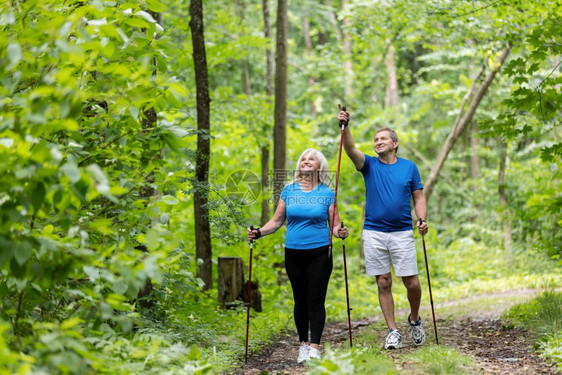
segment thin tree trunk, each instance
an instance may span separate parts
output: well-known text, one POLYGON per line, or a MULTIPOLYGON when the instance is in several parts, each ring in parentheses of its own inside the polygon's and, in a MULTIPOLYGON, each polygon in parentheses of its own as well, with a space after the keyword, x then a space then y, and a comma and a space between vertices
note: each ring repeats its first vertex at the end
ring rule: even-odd
MULTIPOLYGON (((273 65, 274 63, 273 52, 271 48, 267 46, 266 53, 266 95, 269 97, 273 96, 273 65)), ((272 40, 271 31, 271 27, 270 14, 269 9, 268 0, 262 0, 263 13, 264 21, 264 34, 268 41, 272 40)))
POLYGON ((338 44, 341 42, 342 38, 337 19, 333 11, 333 6, 332 8, 331 0, 327 0, 325 1, 328 12, 329 18, 334 30, 334 34, 338 44))
MULTIPOLYGON (((350 17, 346 17, 342 20, 343 42, 343 46, 344 56, 343 67, 345 74, 345 81, 344 86, 345 96, 345 101, 351 101, 353 94, 353 77, 352 54, 352 46, 350 32, 350 27, 351 21, 350 17)), ((342 10, 346 11, 347 7, 347 0, 342 0, 342 10)))
POLYGON ((387 74, 387 84, 385 100, 385 108, 389 109, 392 108, 394 109, 392 117, 393 120, 396 120, 399 98, 398 87, 396 63, 395 65, 394 47, 389 40, 386 54, 385 59, 385 63, 387 74))
POLYGON ((506 59, 510 51, 511 46, 509 44, 502 52, 499 59, 497 67, 491 70, 485 78, 482 84, 471 101, 467 111, 463 118, 462 114, 465 104, 483 72, 484 73, 485 65, 474 81, 472 86, 462 102, 460 110, 452 130, 440 151, 436 161, 425 184, 424 189, 426 200, 429 200, 434 187, 437 181, 440 172, 450 152, 457 140, 471 122, 475 112, 494 78, 506 59))
POLYGON ((512 254, 513 243, 512 238, 511 221, 511 217, 509 209, 508 201, 505 189, 506 185, 505 180, 505 175, 507 155, 507 146, 503 141, 500 147, 500 162, 498 180, 498 189, 500 202, 502 209, 501 215, 503 223, 504 233, 504 243, 505 247, 509 254, 512 254))
MULTIPOLYGON (((310 36, 310 28, 309 21, 306 9, 303 9, 303 29, 304 39, 308 58, 312 57, 312 42, 310 36)), ((315 104, 314 97, 312 97, 309 102, 311 113, 311 117, 316 120, 317 114, 316 106, 315 104)), ((315 81, 314 77, 310 74, 308 77, 308 83, 311 90, 312 91, 315 81)))
MULTIPOLYGON (((241 61, 242 65, 242 86, 243 91, 247 96, 251 96, 251 90, 250 77, 249 66, 247 57, 243 57, 241 61)), ((235 12, 240 19, 240 25, 242 26, 244 23, 244 18, 246 11, 244 2, 236 0, 234 3, 235 12)), ((241 36, 244 32, 244 27, 241 27, 241 36)))
POLYGON ((251 90, 250 77, 249 66, 247 58, 242 59, 242 73, 243 91, 247 96, 251 96, 251 90))
POLYGON ((287 110, 287 45, 288 23, 288 4, 287 0, 278 0, 277 17, 276 58, 275 97, 275 110, 274 133, 273 139, 274 141, 274 199, 276 208, 287 175, 286 164, 286 132, 287 110))
MULTIPOLYGON (((137 295, 138 303, 142 308, 149 309, 153 312, 154 300, 152 297, 153 285, 151 279, 148 277, 145 281, 145 285, 140 289, 137 295)), ((143 109, 144 115, 141 122, 143 133, 149 133, 153 132, 157 125, 157 112, 153 107, 143 109)), ((153 185, 155 181, 155 171, 151 171, 145 178, 145 185, 140 187, 139 196, 149 199, 157 195, 157 192, 153 185)), ((160 13, 150 12, 153 18, 161 25, 162 23, 162 14, 160 13)), ((154 68, 152 74, 154 78, 157 74, 157 60, 155 56, 153 59, 153 64, 154 68)), ((144 252, 149 252, 145 245, 139 245, 135 248, 144 252)), ((154 217, 153 219, 153 223, 158 218, 154 217)), ((159 34, 155 38, 160 39, 159 34)), ((147 32, 144 28, 142 32, 147 32)))
POLYGON ((193 55, 195 73, 198 133, 197 138, 196 169, 196 180, 197 186, 195 190, 194 197, 195 234, 196 246, 196 257, 204 262, 198 266, 197 276, 205 283, 203 290, 212 289, 212 254, 208 205, 208 177, 210 157, 210 103, 208 73, 207 67, 204 34, 203 15, 203 9, 202 0, 191 0, 190 9, 191 19, 189 23, 192 35, 193 55))

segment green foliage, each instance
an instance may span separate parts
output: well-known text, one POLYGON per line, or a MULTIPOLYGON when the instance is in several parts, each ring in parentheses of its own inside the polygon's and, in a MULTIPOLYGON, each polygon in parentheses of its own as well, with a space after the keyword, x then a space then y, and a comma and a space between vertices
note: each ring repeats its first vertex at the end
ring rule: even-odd
POLYGON ((562 335, 562 293, 554 291, 547 291, 538 296, 527 303, 516 305, 503 314, 502 318, 505 327, 521 326, 530 332, 540 353, 548 359, 554 361, 560 370, 562 367, 562 356, 560 350, 560 343, 562 335))
MULTIPOLYGON (((247 206, 235 205, 226 192, 227 177, 241 170, 260 175, 259 156, 263 146, 272 150, 273 99, 265 96, 265 47, 275 44, 263 37, 261 1, 226 2, 208 1, 205 5, 205 32, 212 98, 210 185, 195 185, 195 94, 187 2, 150 0, 126 2, 35 0, 20 2, 0 1, 0 231, 0 373, 200 373, 228 371, 243 358, 244 310, 219 311, 214 290, 200 294, 201 280, 197 279, 191 194, 196 190, 209 194, 214 257, 224 255, 248 257, 244 228, 259 221, 262 198, 270 198, 271 188, 247 206), (249 66, 252 96, 243 94, 242 60, 249 66), (224 328, 230 320, 241 323, 224 328)), ((560 153, 559 32, 560 3, 556 1, 536 2, 506 1, 490 5, 480 2, 393 2, 392 6, 357 0, 342 12, 337 1, 330 6, 309 0, 291 3, 287 169, 292 167, 303 149, 314 146, 326 154, 335 170, 339 132, 333 121, 338 101, 352 111, 352 129, 358 148, 371 155, 373 127, 391 124, 401 136, 400 155, 417 161, 424 180, 481 62, 493 67, 496 55, 510 41, 513 55, 496 78, 476 115, 480 137, 477 149, 481 170, 478 180, 470 179, 468 140, 462 141, 452 152, 429 205, 430 234, 426 237, 434 285, 440 299, 522 285, 559 287, 559 266, 543 255, 559 260, 561 247, 560 153), (333 20, 351 19, 353 96, 343 97, 345 74, 340 73, 345 58, 333 20), (508 142, 506 178, 507 212, 500 204, 497 192, 498 145, 508 142), (398 77, 400 105, 387 109, 384 104, 389 73, 398 77), (503 249, 502 231, 505 212, 512 216, 514 251, 510 254, 503 249), (310 23, 312 53, 305 52, 301 11, 306 7, 310 23), (395 48, 396 72, 387 72, 384 59, 390 43, 395 48), (314 102, 318 117, 312 117, 310 103, 314 102)), ((250 348, 253 353, 291 323, 290 286, 277 283, 285 277, 282 267, 284 229, 256 243, 253 275, 260 284, 266 312, 252 315, 250 348)), ((352 232, 346 243, 354 318, 379 314, 374 280, 364 274, 360 245, 364 191, 362 177, 344 155, 341 169, 339 213, 352 232)), ((340 245, 337 241, 327 307, 329 320, 345 320, 345 289, 340 245)), ((349 352, 329 351, 324 364, 339 369, 366 369, 381 356, 363 348, 349 352)), ((558 335, 540 340, 543 353, 557 356, 558 335)), ((408 305, 401 282, 395 281, 397 309, 408 305)), ((381 372, 393 370, 384 362, 381 372)))
POLYGON ((469 374, 474 372, 474 363, 473 359, 462 354, 456 350, 445 346, 432 346, 425 346, 414 352, 408 356, 408 359, 415 363, 416 368, 417 368, 425 374, 433 374, 437 375, 442 374, 469 374))
POLYGON ((324 351, 321 359, 311 361, 308 365, 308 374, 392 374, 397 373, 391 360, 385 356, 377 349, 362 347, 355 347, 351 349, 332 349, 328 345, 324 351))

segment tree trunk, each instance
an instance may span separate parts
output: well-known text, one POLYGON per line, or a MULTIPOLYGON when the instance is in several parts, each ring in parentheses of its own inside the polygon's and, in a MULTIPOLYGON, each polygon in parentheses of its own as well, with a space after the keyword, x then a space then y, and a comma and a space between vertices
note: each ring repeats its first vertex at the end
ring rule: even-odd
MULTIPOLYGON (((273 53, 269 46, 266 50, 266 95, 269 97, 273 96, 273 53)), ((268 40, 271 40, 271 26, 269 9, 268 0, 262 0, 263 13, 264 21, 264 32, 265 36, 268 40)))
POLYGON ((193 55, 195 73, 198 133, 197 138, 196 169, 196 182, 197 186, 194 193, 194 209, 195 225, 196 257, 203 260, 202 264, 198 266, 197 275, 205 283, 203 290, 212 289, 212 254, 208 205, 208 176, 210 156, 210 99, 204 35, 203 14, 202 0, 191 0, 190 9, 191 19, 189 23, 192 35, 193 55))
MULTIPOLYGON (((343 47, 344 55, 343 67, 345 74, 345 81, 344 86, 345 98, 344 102, 351 102, 353 94, 353 78, 352 55, 352 48, 350 32, 350 27, 351 22, 350 17, 346 17, 342 20, 343 42, 343 47)), ((347 0, 342 0, 342 10, 346 11, 347 7, 347 0)))
MULTIPOLYGON (((151 278, 147 277, 145 284, 139 291, 137 296, 139 304, 142 308, 149 309, 153 312, 154 302, 152 293, 153 289, 151 278)), ((143 134, 153 132, 157 125, 157 112, 153 107, 143 109, 143 117, 141 122, 143 134)), ((145 177, 146 184, 140 187, 139 196, 149 199, 157 195, 157 191, 152 187, 155 180, 154 170, 145 177)), ((160 25, 162 24, 162 13, 149 12, 160 25)), ((153 58, 153 63, 154 69, 152 73, 153 77, 157 75, 157 62, 156 58, 153 58)), ((145 245, 140 245, 135 248, 144 252, 149 252, 145 245)), ((159 34, 155 37, 159 40, 159 34)), ((146 32, 144 28, 142 32, 146 32)), ((152 221, 156 220, 156 216, 152 221)))
POLYGON ((505 176, 507 153, 507 146, 503 141, 500 147, 500 162, 498 180, 498 188, 499 196, 501 207, 501 216, 503 223, 504 241, 504 245, 509 254, 511 255, 513 246, 511 224, 511 217, 508 204, 508 201, 505 189, 506 184, 505 181, 505 176))
POLYGON ((276 54, 275 102, 275 110, 274 133, 273 137, 274 145, 274 174, 273 178, 274 196, 275 207, 276 207, 287 176, 286 163, 286 132, 287 110, 287 45, 288 23, 288 5, 287 0, 278 0, 277 19, 276 54))
POLYGON ((460 110, 452 130, 447 139, 442 147, 435 163, 431 170, 430 175, 424 187, 425 196, 428 202, 431 194, 436 183, 440 172, 450 152, 457 140, 471 122, 475 112, 488 89, 495 76, 503 64, 509 53, 511 47, 509 44, 502 52, 496 67, 490 71, 470 103, 469 107, 463 118, 462 114, 466 102, 470 96, 480 77, 484 73, 485 65, 483 65, 482 69, 473 82, 471 87, 462 102, 460 110))
POLYGON ((328 11, 329 18, 334 30, 334 34, 338 44, 341 42, 342 38, 340 30, 338 24, 337 19, 333 11, 333 6, 332 8, 331 0, 326 0, 326 7, 328 11))
MULTIPOLYGON (((241 61, 242 65, 242 88, 245 95, 251 96, 251 88, 249 66, 247 57, 243 57, 241 61)), ((235 12, 240 19, 241 31, 242 36, 244 32, 244 17, 246 13, 246 8, 244 2, 242 2, 237 0, 234 2, 235 12)))
MULTIPOLYGON (((312 42, 310 36, 310 27, 307 12, 305 8, 303 11, 303 29, 304 39, 308 58, 312 57, 312 42)), ((311 116, 314 119, 316 119, 317 115, 316 105, 315 104, 314 97, 311 97, 309 104, 310 104, 311 116)), ((308 78, 308 83, 311 90, 313 89, 315 81, 314 77, 310 74, 308 78)))
POLYGON ((397 108, 399 100, 397 73, 394 54, 394 47, 389 40, 386 54, 385 59, 385 63, 387 74, 388 79, 387 80, 388 84, 387 84, 385 100, 385 108, 389 109, 393 108, 392 118, 395 122, 397 113, 398 108, 397 108))

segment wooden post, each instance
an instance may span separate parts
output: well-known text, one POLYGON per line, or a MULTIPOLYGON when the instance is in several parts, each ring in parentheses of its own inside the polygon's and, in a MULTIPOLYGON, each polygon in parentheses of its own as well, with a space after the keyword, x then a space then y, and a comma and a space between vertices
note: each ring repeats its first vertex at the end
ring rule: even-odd
POLYGON ((243 294, 244 278, 244 271, 243 262, 240 257, 218 257, 218 299, 222 308, 224 309, 236 305, 236 300, 240 300, 243 294))

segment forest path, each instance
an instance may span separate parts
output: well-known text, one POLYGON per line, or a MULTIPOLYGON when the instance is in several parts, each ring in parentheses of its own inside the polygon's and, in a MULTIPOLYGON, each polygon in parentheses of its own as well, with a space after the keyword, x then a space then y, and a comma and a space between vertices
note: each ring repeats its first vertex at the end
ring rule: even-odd
MULTIPOLYGON (((541 291, 534 288, 502 292, 481 294, 467 298, 435 305, 438 332, 440 345, 451 347, 464 354, 475 358, 476 364, 475 374, 556 374, 556 368, 537 355, 532 348, 532 344, 526 331, 519 328, 504 330, 499 319, 502 312, 515 304, 527 301, 541 291)), ((263 373, 284 375, 305 374, 308 368, 296 363, 299 345, 295 332, 289 332, 282 335, 277 343, 265 348, 257 355, 250 357, 245 365, 233 373, 237 375, 245 374, 254 375, 263 373)), ((384 351, 394 362, 397 369, 406 374, 421 374, 414 364, 405 360, 403 354, 416 350, 409 339, 406 322, 401 322, 398 328, 402 333, 404 346, 401 350, 384 351)), ((326 323, 323 338, 323 342, 329 342, 334 349, 348 343, 348 331, 347 322, 326 323)), ((357 335, 360 331, 382 320, 382 315, 362 320, 352 320, 353 335, 357 335)), ((424 326, 430 340, 434 340, 432 319, 424 319, 424 326)), ((378 345, 382 347, 386 334, 386 329, 380 329, 378 345)), ((421 315, 431 317, 431 312, 428 307, 421 315)), ((407 313, 399 311, 397 317, 407 313)))

